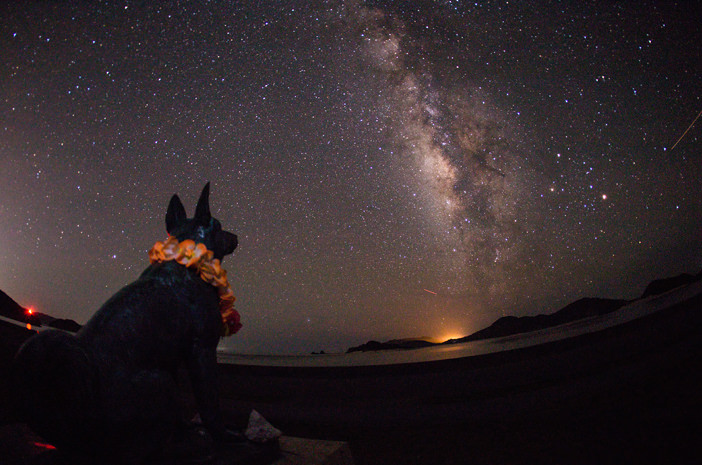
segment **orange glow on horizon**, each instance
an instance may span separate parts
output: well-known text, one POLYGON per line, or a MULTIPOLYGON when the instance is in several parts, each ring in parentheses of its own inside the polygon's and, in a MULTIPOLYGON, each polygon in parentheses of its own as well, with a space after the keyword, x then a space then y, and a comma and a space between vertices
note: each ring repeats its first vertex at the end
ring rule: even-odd
POLYGON ((451 334, 445 335, 440 338, 441 342, 445 342, 452 339, 457 339, 461 338, 465 336, 464 334, 454 333, 455 334, 451 334))
POLYGON ((434 338, 434 342, 443 343, 449 340, 463 338, 469 334, 463 332, 459 330, 455 330, 453 331, 447 332, 438 336, 434 338))

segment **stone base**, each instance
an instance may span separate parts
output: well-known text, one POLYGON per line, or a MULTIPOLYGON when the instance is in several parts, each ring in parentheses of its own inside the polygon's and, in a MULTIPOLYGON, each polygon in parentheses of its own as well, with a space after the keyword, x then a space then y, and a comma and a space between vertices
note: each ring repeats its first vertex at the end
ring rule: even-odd
POLYGON ((284 436, 279 438, 281 457, 271 465, 352 465, 354 464, 350 448, 346 442, 319 440, 284 436))

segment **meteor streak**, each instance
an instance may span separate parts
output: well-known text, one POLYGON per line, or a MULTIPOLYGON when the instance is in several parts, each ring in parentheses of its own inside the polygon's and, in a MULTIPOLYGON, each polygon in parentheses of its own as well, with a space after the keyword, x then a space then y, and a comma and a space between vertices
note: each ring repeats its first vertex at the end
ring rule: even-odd
POLYGON ((701 110, 692 122, 680 137, 671 148, 671 152, 685 136, 689 130, 690 130, 697 120, 702 114, 702 110, 701 110))
POLYGON ((433 291, 426 289, 422 289, 425 291, 431 294, 437 295, 437 293, 433 291))

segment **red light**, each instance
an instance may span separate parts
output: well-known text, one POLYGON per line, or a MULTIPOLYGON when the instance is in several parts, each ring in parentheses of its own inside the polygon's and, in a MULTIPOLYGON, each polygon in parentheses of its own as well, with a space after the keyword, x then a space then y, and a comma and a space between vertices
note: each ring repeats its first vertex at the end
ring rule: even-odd
POLYGON ((33 307, 29 307, 27 310, 27 312, 30 316, 34 311, 33 307))
POLYGON ((38 442, 35 442, 33 443, 35 447, 41 448, 49 450, 53 450, 57 448, 56 447, 50 444, 38 442))

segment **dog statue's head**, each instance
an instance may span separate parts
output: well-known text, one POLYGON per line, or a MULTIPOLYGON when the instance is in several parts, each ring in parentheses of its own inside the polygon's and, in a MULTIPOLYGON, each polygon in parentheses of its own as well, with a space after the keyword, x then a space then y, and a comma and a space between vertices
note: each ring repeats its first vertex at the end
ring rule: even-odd
POLYGON ((166 216, 166 226, 168 234, 175 237, 180 241, 191 239, 197 243, 201 243, 214 253, 214 257, 221 260, 224 256, 233 252, 238 243, 236 234, 222 230, 221 222, 211 216, 209 205, 209 181, 203 189, 197 204, 194 219, 187 218, 185 208, 177 195, 173 195, 169 204, 166 216))

